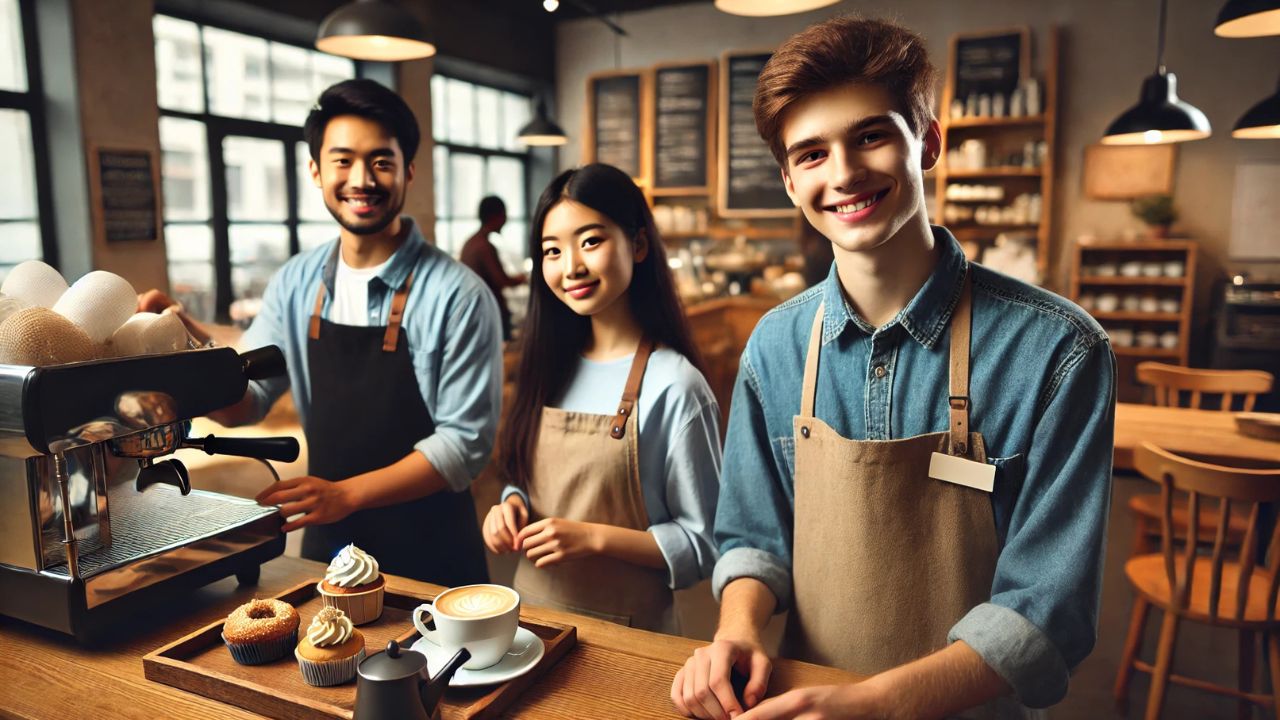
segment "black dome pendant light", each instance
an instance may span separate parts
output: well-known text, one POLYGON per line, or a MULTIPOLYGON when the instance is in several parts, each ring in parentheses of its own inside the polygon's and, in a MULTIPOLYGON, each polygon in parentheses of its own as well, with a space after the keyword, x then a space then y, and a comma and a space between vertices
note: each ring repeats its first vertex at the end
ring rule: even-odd
POLYGON ((316 48, 327 53, 359 60, 385 62, 395 62, 425 58, 435 55, 436 47, 429 40, 425 29, 415 16, 391 0, 355 0, 334 10, 321 23, 315 43, 316 48))
POLYGON ((1161 0, 1160 5, 1156 72, 1144 79, 1138 103, 1124 112, 1109 125, 1101 142, 1112 145, 1169 144, 1206 138, 1211 135, 1210 123, 1202 111, 1178 98, 1176 76, 1166 70, 1163 61, 1165 35, 1167 0, 1161 0))

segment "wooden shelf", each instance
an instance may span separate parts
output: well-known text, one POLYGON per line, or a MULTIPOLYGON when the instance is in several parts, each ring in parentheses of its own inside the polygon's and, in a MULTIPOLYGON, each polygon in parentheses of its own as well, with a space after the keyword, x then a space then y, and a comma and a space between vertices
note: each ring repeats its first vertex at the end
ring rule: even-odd
POLYGON ((947 178, 967 179, 974 178, 1011 178, 1015 177, 1038 178, 1042 175, 1042 170, 1038 168, 1004 167, 990 167, 975 169, 947 169, 946 174, 947 178))
POLYGON ((1110 312, 1096 311, 1090 311, 1091 315, 1099 320, 1116 321, 1178 322, 1182 319, 1181 313, 1145 312, 1141 311, 1114 311, 1110 312))
POLYGON ((956 129, 965 128, 998 127, 1002 128, 1022 126, 1041 126, 1045 121, 1045 117, 1040 114, 1035 116, 1009 117, 978 117, 949 119, 947 124, 948 128, 956 129))
POLYGON ((1164 240, 1107 241, 1094 241, 1078 243, 1085 251, 1162 251, 1182 253, 1196 243, 1192 240, 1178 239, 1164 240))
POLYGON ((1111 276, 1081 276, 1077 279, 1081 285, 1143 286, 1182 287, 1185 283, 1185 277, 1133 277, 1111 276))
POLYGON ((1112 345, 1115 356, 1146 357, 1181 358, 1181 352, 1179 349, 1153 348, 1129 347, 1118 346, 1112 345))

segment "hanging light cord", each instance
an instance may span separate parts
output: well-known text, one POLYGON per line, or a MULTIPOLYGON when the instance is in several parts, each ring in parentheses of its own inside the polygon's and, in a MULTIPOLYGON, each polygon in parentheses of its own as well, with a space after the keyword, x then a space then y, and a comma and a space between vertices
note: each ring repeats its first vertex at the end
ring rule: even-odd
POLYGON ((1164 75, 1166 70, 1163 60, 1164 47, 1165 43, 1167 0, 1161 0, 1160 7, 1157 52, 1157 74, 1164 75))

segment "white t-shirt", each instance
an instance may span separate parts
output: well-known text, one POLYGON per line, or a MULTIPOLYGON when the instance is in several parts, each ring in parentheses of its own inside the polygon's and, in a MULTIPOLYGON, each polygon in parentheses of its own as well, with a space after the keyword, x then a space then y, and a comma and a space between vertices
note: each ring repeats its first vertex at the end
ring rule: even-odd
POLYGON ((376 266, 367 268, 353 268, 346 264, 339 251, 335 282, 334 297, 329 309, 328 319, 331 323, 353 326, 369 326, 377 317, 377 311, 369 309, 368 296, 368 283, 384 269, 390 260, 376 266))

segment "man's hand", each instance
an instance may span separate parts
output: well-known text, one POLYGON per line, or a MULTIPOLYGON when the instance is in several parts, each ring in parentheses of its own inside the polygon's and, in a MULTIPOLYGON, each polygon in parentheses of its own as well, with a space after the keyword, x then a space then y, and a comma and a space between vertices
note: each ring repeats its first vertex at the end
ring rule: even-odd
POLYGON ((515 538, 515 548, 524 552, 527 558, 539 568, 596 554, 601 551, 601 540, 595 524, 568 520, 561 518, 546 518, 525 527, 515 538))
POLYGON ((137 312, 144 312, 161 313, 166 309, 172 307, 181 308, 176 302, 158 289, 152 289, 138 294, 138 301, 137 312))
POLYGON ((281 530, 286 533, 305 526, 332 523, 343 519, 357 509, 345 489, 343 482, 333 482, 312 476, 303 476, 272 484, 254 499, 263 506, 277 505, 282 517, 287 518, 300 513, 304 515, 285 524, 281 530))
POLYGON ((850 720, 877 719, 886 717, 874 703, 870 692, 857 684, 806 687, 789 691, 777 697, 771 698, 739 717, 739 720, 850 720))
POLYGON ((488 513, 482 528, 484 541, 489 550, 496 554, 502 554, 519 550, 517 537, 528 521, 528 510, 519 494, 513 493, 502 502, 493 506, 488 513))
POLYGON ((721 720, 739 715, 747 708, 754 707, 766 693, 772 664, 758 637, 732 638, 719 636, 711 645, 698 648, 673 679, 671 698, 678 711, 688 716, 721 720), (740 704, 731 683, 731 672, 736 669, 747 681, 740 704))

